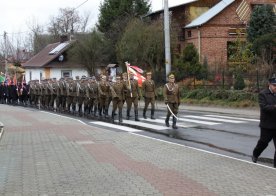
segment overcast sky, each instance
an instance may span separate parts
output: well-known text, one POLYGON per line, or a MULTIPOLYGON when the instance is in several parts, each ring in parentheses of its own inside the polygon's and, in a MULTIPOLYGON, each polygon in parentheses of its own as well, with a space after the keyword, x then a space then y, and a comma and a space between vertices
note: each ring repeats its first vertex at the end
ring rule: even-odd
MULTIPOLYGON (((4 30, 9 33, 9 34, 28 31, 28 27, 27 24, 33 23, 34 20, 40 25, 45 25, 49 20, 50 16, 56 16, 58 12, 59 8, 64 8, 68 7, 75 8, 79 6, 78 10, 80 15, 83 13, 88 12, 90 13, 90 17, 89 28, 93 27, 97 21, 98 16, 99 12, 99 4, 104 1, 102 0, 49 0, 45 1, 39 0, 1 0, 0 5, 1 5, 0 18, 0 35, 3 35, 4 30)), ((151 0, 152 7, 152 11, 159 10, 163 8, 163 0, 151 0)), ((181 4, 190 0, 168 0, 170 6, 181 4)))

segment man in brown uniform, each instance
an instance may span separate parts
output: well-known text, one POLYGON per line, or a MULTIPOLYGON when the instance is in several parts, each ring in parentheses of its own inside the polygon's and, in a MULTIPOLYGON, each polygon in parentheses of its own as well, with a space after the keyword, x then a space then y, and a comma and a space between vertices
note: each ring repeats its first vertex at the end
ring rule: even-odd
POLYGON ((108 117, 108 103, 110 87, 109 83, 108 83, 105 75, 102 75, 101 80, 99 83, 98 87, 99 95, 99 116, 102 116, 102 110, 106 118, 108 117))
POLYGON ((86 111, 88 115, 94 115, 94 117, 97 117, 98 99, 98 86, 95 75, 94 77, 93 75, 90 79, 89 77, 89 79, 86 90, 86 94, 85 107, 87 111, 86 111))
POLYGON ((132 102, 134 106, 135 120, 136 121, 140 121, 138 117, 138 100, 140 100, 140 94, 137 80, 134 79, 134 77, 133 73, 130 73, 130 79, 127 84, 125 82, 125 87, 127 90, 126 94, 127 112, 127 120, 129 120, 130 116, 130 112, 132 104, 132 102))
POLYGON ((124 96, 124 88, 125 88, 120 76, 117 76, 116 78, 116 82, 112 84, 111 88, 112 100, 113 105, 112 114, 112 120, 114 123, 114 116, 117 109, 118 107, 119 109, 119 123, 122 123, 122 112, 124 96))
POLYGON ((150 78, 152 78, 152 74, 151 72, 147 72, 146 75, 146 80, 143 82, 142 87, 142 91, 145 103, 144 109, 143 111, 143 115, 144 119, 147 119, 146 114, 146 113, 149 103, 151 104, 151 119, 156 119, 154 118, 155 104, 155 99, 156 95, 155 88, 155 84, 153 80, 150 78))
POLYGON ((173 129, 177 129, 176 122, 177 120, 175 116, 177 115, 179 106, 180 104, 180 94, 179 87, 176 83, 175 85, 175 78, 173 74, 170 74, 168 80, 169 78, 169 82, 164 85, 163 91, 164 101, 168 108, 167 110, 167 114, 165 122, 167 127, 169 127, 169 119, 172 114, 173 116, 173 123, 172 127, 173 129))

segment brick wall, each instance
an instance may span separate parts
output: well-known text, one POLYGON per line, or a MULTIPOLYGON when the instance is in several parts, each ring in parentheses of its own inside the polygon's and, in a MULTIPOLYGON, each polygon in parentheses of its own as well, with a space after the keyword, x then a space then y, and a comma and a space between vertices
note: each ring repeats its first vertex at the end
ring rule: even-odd
POLYGON ((193 43, 199 51, 200 46, 200 54, 201 60, 202 63, 204 58, 207 58, 210 70, 218 69, 224 66, 227 67, 227 42, 231 41, 235 41, 238 37, 235 35, 229 35, 229 28, 245 28, 244 24, 240 21, 236 13, 236 9, 241 1, 239 0, 233 3, 224 10, 223 11, 201 27, 190 29, 186 29, 186 35, 188 35, 188 31, 191 31, 191 37, 186 37, 186 42, 183 46, 184 48, 186 44, 193 43), (200 45, 199 44, 199 33, 200 31, 200 45))

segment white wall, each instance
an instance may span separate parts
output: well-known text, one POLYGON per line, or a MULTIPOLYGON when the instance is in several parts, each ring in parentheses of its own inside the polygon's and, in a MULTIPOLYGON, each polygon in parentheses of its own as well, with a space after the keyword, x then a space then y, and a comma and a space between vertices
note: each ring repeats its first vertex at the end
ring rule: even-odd
POLYGON ((62 71, 71 71, 72 75, 70 76, 73 77, 75 79, 76 76, 79 76, 81 79, 81 76, 86 75, 84 76, 88 76, 88 73, 86 69, 82 68, 61 68, 63 69, 59 68, 52 68, 50 73, 50 77, 53 78, 60 79, 62 76, 62 71))
MULTIPOLYGON (((86 75, 84 76, 89 76, 87 70, 83 68, 51 68, 50 73, 50 78, 55 78, 58 80, 60 79, 62 75, 61 75, 63 70, 71 71, 72 75, 71 76, 75 79, 76 76, 79 76, 81 79, 81 76, 86 75)), ((46 78, 45 77, 45 72, 44 68, 30 69, 26 68, 25 71, 25 78, 26 82, 29 82, 31 80, 40 80, 40 73, 42 73, 42 79, 46 78), (31 74, 31 79, 30 76, 30 72, 31 74)))
POLYGON ((27 69, 26 67, 25 72, 25 78, 26 82, 29 82, 31 80, 40 80, 40 73, 42 73, 42 78, 46 77, 45 76, 44 69, 39 69, 41 68, 35 69, 27 69), (31 77, 30 79, 30 75, 31 73, 31 77))

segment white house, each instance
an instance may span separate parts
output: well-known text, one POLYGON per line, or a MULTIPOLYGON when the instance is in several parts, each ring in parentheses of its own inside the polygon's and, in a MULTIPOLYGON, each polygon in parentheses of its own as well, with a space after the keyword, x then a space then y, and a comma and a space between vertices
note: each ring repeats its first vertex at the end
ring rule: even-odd
POLYGON ((59 79, 62 77, 71 77, 75 78, 77 76, 84 76, 82 75, 88 76, 88 72, 84 65, 79 64, 68 61, 67 55, 67 51, 72 45, 73 41, 63 41, 65 42, 60 42, 47 45, 46 47, 33 57, 21 66, 25 69, 25 79, 27 83, 31 80, 37 80, 53 78, 59 79))

